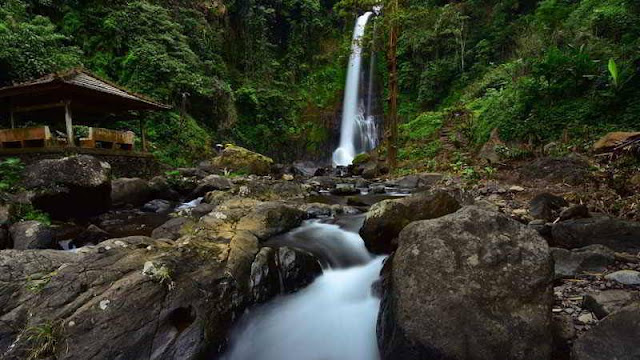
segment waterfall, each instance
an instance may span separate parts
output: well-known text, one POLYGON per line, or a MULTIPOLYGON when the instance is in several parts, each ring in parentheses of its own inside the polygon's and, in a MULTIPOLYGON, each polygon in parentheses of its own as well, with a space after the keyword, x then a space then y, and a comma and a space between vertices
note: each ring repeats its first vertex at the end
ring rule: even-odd
POLYGON ((370 256, 355 228, 349 231, 336 225, 316 222, 309 222, 278 241, 283 246, 300 247, 314 253, 327 265, 322 275, 306 288, 294 294, 277 298, 251 311, 242 318, 231 334, 229 352, 221 359, 228 360, 379 360, 376 336, 376 322, 380 299, 373 294, 372 285, 379 277, 384 258, 370 256))
MULTIPOLYGON (((357 19, 353 35, 353 39, 347 73, 343 106, 339 147, 333 152, 333 166, 349 166, 357 154, 368 151, 377 146, 378 134, 376 120, 367 109, 371 109, 371 93, 373 89, 373 73, 369 73, 369 92, 367 101, 361 97, 360 90, 362 74, 361 68, 362 62, 362 41, 368 21, 373 12, 367 12, 357 19)), ((374 57, 371 57, 370 72, 373 68, 374 57)))

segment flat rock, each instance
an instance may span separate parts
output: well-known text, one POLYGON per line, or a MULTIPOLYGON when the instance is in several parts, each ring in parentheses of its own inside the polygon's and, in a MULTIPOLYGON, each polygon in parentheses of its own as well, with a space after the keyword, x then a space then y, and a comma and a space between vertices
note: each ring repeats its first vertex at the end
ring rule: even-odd
POLYGON ((605 276, 605 279, 612 280, 625 285, 640 285, 640 272, 632 270, 620 270, 605 276))
POLYGON ((638 346, 638 339, 640 339, 640 302, 636 302, 608 316, 601 321, 593 328, 575 341, 572 353, 571 360, 634 360, 640 358, 640 346, 638 346))
POLYGON ((636 291, 614 289, 598 292, 594 292, 588 293, 585 297, 583 306, 594 313, 600 320, 611 314, 619 310, 632 302, 640 299, 640 294, 636 291))

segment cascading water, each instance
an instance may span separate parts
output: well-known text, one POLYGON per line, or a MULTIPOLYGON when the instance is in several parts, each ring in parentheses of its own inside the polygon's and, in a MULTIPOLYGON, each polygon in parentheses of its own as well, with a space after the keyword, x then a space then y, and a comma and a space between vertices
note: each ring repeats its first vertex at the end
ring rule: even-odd
POLYGON ((362 73, 362 46, 361 41, 364 36, 367 24, 373 12, 367 12, 358 18, 355 26, 345 88, 339 147, 333 152, 333 166, 349 166, 357 154, 371 150, 377 146, 378 138, 378 133, 376 120, 371 111, 373 88, 373 66, 374 56, 370 58, 371 63, 369 75, 369 83, 366 106, 360 92, 362 73))
POLYGON ((357 232, 347 231, 336 225, 314 222, 309 222, 286 236, 275 241, 281 245, 303 248, 315 254, 327 265, 340 268, 326 267, 322 275, 306 288, 294 294, 277 298, 249 313, 241 321, 231 335, 230 351, 223 360, 379 360, 376 336, 376 322, 380 301, 372 292, 372 283, 378 279, 384 257, 372 257, 367 251, 357 232))

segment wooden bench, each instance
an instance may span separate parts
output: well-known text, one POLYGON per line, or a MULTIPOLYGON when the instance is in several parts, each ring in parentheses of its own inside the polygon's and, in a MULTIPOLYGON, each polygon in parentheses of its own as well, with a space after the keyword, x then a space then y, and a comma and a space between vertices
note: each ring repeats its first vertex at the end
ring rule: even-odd
POLYGON ((53 144, 53 139, 48 126, 40 126, 36 127, 21 128, 9 129, 4 129, 0 130, 0 144, 2 148, 38 148, 47 147, 53 144))
POLYGON ((135 135, 132 131, 120 131, 108 129, 90 127, 88 136, 85 138, 80 138, 80 147, 87 148, 118 149, 128 151, 133 151, 135 135))

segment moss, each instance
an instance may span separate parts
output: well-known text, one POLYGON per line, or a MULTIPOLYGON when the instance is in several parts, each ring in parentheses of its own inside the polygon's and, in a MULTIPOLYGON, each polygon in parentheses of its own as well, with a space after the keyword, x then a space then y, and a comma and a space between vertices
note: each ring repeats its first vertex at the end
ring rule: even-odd
POLYGON ((357 165, 366 163, 370 161, 371 159, 371 158, 370 154, 366 153, 362 153, 357 155, 356 156, 353 160, 353 165, 357 165))

